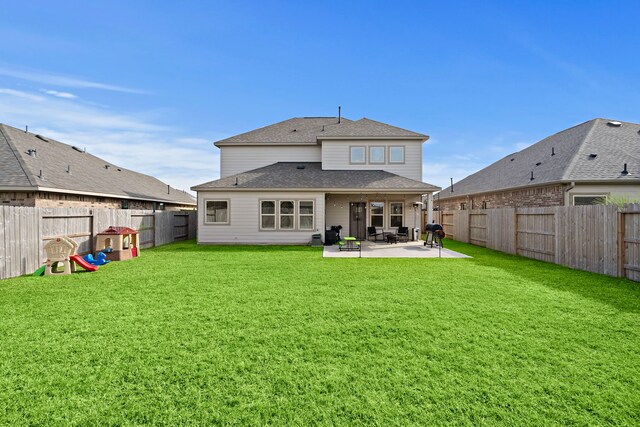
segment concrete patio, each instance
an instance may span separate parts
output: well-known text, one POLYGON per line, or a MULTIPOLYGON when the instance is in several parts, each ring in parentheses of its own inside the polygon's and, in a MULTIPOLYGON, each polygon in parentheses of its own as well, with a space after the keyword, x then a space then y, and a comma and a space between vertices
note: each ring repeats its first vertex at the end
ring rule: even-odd
POLYGON ((444 248, 440 252, 438 248, 434 247, 424 246, 424 241, 414 241, 391 244, 384 242, 380 242, 362 241, 361 251, 340 251, 338 245, 324 246, 323 257, 334 258, 432 258, 437 258, 440 256, 443 258, 472 258, 466 255, 444 248))

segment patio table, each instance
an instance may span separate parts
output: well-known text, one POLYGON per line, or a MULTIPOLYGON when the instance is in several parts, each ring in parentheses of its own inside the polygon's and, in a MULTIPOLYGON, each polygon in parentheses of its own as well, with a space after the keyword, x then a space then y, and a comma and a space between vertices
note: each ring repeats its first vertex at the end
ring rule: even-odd
POLYGON ((339 242, 339 250, 344 251, 360 251, 361 247, 361 242, 357 239, 354 237, 348 236, 350 237, 345 237, 344 236, 343 241, 339 242))

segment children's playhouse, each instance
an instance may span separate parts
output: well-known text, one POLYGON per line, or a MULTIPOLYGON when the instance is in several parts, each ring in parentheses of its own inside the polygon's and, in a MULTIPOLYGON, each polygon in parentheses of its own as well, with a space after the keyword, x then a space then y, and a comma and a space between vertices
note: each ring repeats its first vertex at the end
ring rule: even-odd
POLYGON ((121 227, 111 226, 97 235, 96 251, 101 251, 105 253, 108 260, 117 261, 127 260, 138 256, 138 231, 128 227, 121 227))

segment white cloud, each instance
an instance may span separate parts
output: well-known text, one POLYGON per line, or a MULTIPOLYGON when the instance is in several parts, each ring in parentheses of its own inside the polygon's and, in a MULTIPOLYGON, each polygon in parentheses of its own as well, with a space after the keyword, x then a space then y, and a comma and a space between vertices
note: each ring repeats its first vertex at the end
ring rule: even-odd
POLYGON ((43 88, 42 92, 46 93, 46 94, 61 98, 68 99, 73 99, 77 98, 77 96, 71 93, 67 92, 62 92, 54 90, 44 90, 43 88))
POLYGON ((423 181, 439 186, 444 189, 450 185, 450 179, 453 178, 454 184, 459 181, 476 172, 487 165, 474 161, 467 162, 456 161, 455 163, 441 162, 423 162, 423 181))
POLYGON ((0 112, 4 120, 16 120, 18 123, 25 120, 36 125, 40 123, 55 123, 59 127, 75 128, 84 126, 96 129, 154 131, 167 130, 167 127, 153 124, 129 114, 117 114, 96 107, 60 99, 45 97, 25 92, 8 89, 1 89, 0 94, 0 104, 0 112))
POLYGON ((105 83, 96 82, 76 77, 59 75, 38 71, 13 68, 4 66, 0 66, 0 75, 33 82, 62 87, 67 87, 87 89, 96 89, 110 91, 141 94, 146 92, 141 90, 105 83))
POLYGON ((41 96, 36 95, 21 91, 5 88, 0 88, 0 94, 3 95, 9 95, 15 97, 27 99, 33 101, 39 101, 43 99, 41 96))
MULTIPOLYGON (((198 135, 189 135, 171 127, 158 125, 146 119, 147 114, 119 114, 93 106, 80 103, 70 98, 44 97, 26 92, 9 89, 0 89, 0 122, 20 128, 28 124, 30 130, 68 144, 86 148, 88 152, 119 166, 153 176, 177 188, 186 190, 190 187, 219 177, 219 159, 217 151, 211 143, 211 139, 203 138, 198 135)), ((214 139, 218 135, 210 135, 214 139)))

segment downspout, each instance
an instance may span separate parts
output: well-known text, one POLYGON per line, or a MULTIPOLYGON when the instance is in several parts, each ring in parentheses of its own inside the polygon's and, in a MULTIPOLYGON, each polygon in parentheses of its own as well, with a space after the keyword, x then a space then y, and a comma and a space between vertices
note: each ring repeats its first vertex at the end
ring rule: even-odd
POLYGON ((569 191, 571 191, 576 186, 575 182, 572 181, 567 189, 564 190, 564 206, 570 206, 569 191))

